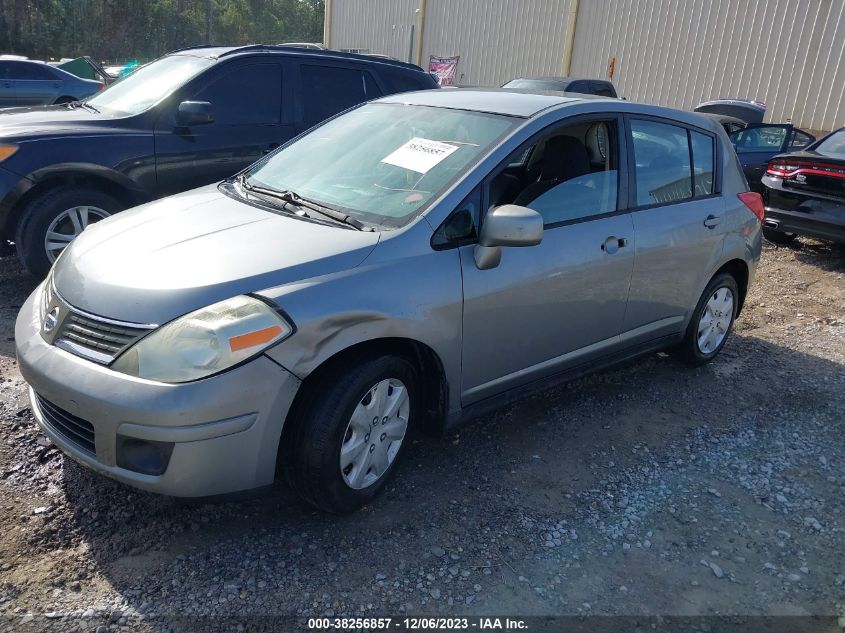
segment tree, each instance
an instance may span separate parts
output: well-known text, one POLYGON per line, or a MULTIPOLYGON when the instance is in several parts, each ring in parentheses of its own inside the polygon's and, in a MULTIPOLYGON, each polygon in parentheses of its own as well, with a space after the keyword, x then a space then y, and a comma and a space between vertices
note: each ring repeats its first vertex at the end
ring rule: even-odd
POLYGON ((214 44, 235 45, 254 43, 274 44, 289 41, 321 41, 325 0, 0 0, 0 53, 25 55, 35 59, 70 57, 89 55, 100 61, 149 60, 175 49, 206 43, 209 30, 214 44))

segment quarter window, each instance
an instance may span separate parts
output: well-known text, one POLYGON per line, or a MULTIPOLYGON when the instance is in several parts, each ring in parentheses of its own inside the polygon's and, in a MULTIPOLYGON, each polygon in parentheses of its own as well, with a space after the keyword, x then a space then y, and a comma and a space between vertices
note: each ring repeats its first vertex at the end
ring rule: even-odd
POLYGON ((692 198, 692 185, 689 142, 686 129, 678 126, 650 121, 632 120, 631 125, 636 180, 636 201, 638 206, 666 203, 692 198))
POLYGON ((305 125, 310 127, 340 112, 360 103, 382 96, 381 92, 369 72, 350 68, 313 65, 301 65, 305 125))
POLYGON ((694 192, 695 197, 710 195, 714 193, 714 141, 713 137, 694 131, 690 131, 690 137, 692 149, 693 159, 694 192))
POLYGON ((281 65, 268 63, 237 66, 202 89, 194 96, 194 100, 211 102, 216 124, 229 125, 271 125, 280 123, 281 115, 281 65))

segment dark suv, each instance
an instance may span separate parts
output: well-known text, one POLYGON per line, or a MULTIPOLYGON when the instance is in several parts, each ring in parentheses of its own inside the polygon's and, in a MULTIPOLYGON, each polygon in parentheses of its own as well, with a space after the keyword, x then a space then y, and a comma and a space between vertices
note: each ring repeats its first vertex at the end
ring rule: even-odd
POLYGON ((241 47, 199 47, 177 51, 143 67, 86 101, 46 107, 0 111, 0 237, 14 241, 22 262, 32 274, 44 275, 55 258, 88 224, 119 211, 156 198, 218 181, 234 174, 317 123, 361 102, 393 93, 438 87, 434 79, 416 66, 383 58, 289 47, 256 45, 241 47))

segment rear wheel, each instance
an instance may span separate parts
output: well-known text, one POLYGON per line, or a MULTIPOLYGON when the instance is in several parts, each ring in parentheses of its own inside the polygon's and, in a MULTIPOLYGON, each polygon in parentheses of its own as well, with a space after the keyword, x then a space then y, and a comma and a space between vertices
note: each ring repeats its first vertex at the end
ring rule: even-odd
POLYGON ((280 453, 288 480, 304 500, 320 509, 336 513, 351 512, 372 500, 385 485, 393 473, 405 446, 410 428, 418 416, 419 396, 417 373, 413 365, 404 358, 388 355, 369 360, 360 359, 345 363, 314 380, 308 387, 307 402, 290 422, 295 426, 284 437, 280 453))
POLYGON ((763 236, 769 241, 776 244, 788 244, 795 240, 797 235, 793 233, 787 233, 768 228, 763 226, 763 236))
POLYGON ((724 345, 731 330, 737 312, 740 295, 736 281, 733 276, 727 273, 720 273, 713 278, 703 293, 694 311, 684 338, 675 351, 681 359, 691 365, 701 365, 709 362, 717 355, 724 345))
POLYGON ((88 226, 123 209, 123 205, 117 199, 97 189, 78 186, 62 186, 39 193, 27 203, 17 227, 15 239, 18 255, 24 266, 34 275, 43 277, 61 252, 88 226))

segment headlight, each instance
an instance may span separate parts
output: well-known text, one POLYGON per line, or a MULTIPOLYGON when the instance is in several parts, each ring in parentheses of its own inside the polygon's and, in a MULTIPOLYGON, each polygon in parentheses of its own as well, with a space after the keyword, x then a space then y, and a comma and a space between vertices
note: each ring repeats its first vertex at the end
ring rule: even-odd
POLYGON ((141 378, 170 383, 181 383, 199 379, 222 371, 259 354, 268 347, 284 339, 292 333, 293 327, 266 303, 252 297, 238 296, 190 313, 159 328, 142 339, 119 357, 111 366, 114 370, 141 378))
POLYGON ((17 145, 4 144, 0 144, 0 162, 2 162, 9 158, 16 153, 19 149, 17 145))

